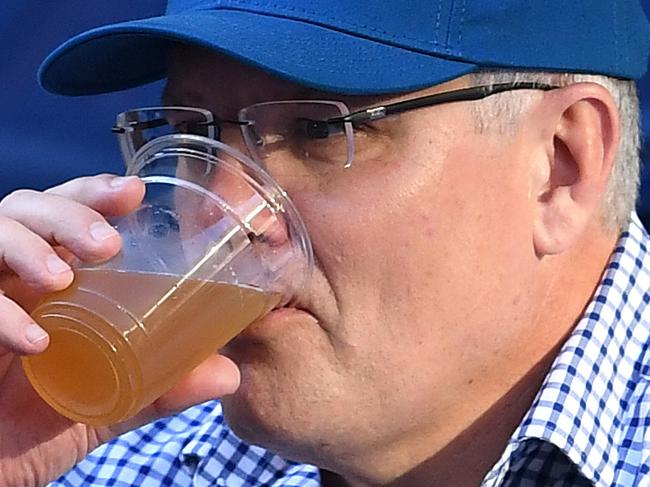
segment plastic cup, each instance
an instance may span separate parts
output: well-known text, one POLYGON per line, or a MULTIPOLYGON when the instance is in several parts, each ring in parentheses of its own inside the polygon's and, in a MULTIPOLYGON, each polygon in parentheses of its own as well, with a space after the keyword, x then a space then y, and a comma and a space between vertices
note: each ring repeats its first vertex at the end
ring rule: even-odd
POLYGON ((291 302, 309 282, 313 260, 310 242, 303 224, 291 201, 269 175, 238 151, 217 141, 194 135, 175 134, 152 140, 139 151, 129 165, 127 174, 141 176, 147 190, 143 202, 134 213, 110 221, 123 237, 123 247, 116 257, 100 265, 75 265, 75 280, 68 289, 45 297, 31 315, 50 335, 50 344, 44 353, 23 358, 23 367, 32 385, 47 403, 64 416, 87 424, 104 425, 128 419, 172 387, 176 382, 250 324, 274 308, 291 302))

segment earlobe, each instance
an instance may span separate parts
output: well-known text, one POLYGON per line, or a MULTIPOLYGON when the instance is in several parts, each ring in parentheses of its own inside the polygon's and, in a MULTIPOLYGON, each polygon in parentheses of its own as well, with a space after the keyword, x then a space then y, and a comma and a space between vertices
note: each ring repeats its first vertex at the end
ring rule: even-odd
POLYGON ((545 171, 539 171, 546 176, 535 181, 535 199, 534 246, 538 256, 562 253, 575 245, 585 233, 589 225, 600 216, 600 208, 615 157, 619 134, 619 116, 611 96, 605 88, 593 83, 579 83, 547 93, 547 104, 543 112, 543 123, 547 124, 544 156, 533 162, 538 165, 546 165, 545 171))

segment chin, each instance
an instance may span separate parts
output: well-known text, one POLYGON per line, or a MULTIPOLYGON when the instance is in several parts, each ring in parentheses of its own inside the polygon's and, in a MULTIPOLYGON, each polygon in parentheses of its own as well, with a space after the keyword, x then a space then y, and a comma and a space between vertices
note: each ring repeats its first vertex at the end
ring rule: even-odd
MULTIPOLYGON (((333 353, 331 343, 326 333, 313 316, 300 310, 283 310, 274 311, 264 319, 252 325, 222 349, 221 353, 235 362, 241 371, 241 385, 234 394, 222 398, 225 419, 234 432, 246 442, 263 447, 289 460, 316 464, 329 444, 338 444, 343 438, 348 437, 356 419, 348 417, 355 408, 346 407, 344 391, 348 390, 341 367, 333 353)), ((358 397, 356 392, 350 397, 358 397)))
POLYGON ((293 401, 283 399, 282 392, 268 383, 260 384, 250 376, 258 374, 249 370, 252 366, 243 366, 242 371, 242 383, 237 392, 221 399, 225 420, 234 433, 247 443, 263 447, 289 460, 305 462, 311 459, 311 455, 306 454, 305 449, 312 450, 308 436, 312 436, 304 429, 305 420, 312 422, 314 418, 308 418, 303 407, 299 410, 291 405, 293 401))
POLYGON ((302 357, 296 347, 280 351, 261 345, 253 346, 249 343, 244 352, 238 353, 237 346, 224 351, 240 368, 242 376, 240 388, 233 394, 222 398, 225 419, 235 434, 248 443, 263 447, 289 460, 316 464, 323 452, 323 446, 331 442, 334 425, 332 418, 346 419, 334 409, 341 404, 330 391, 341 389, 328 386, 326 367, 302 357))
POLYGON ((246 380, 247 375, 244 371, 242 385, 236 393, 222 399, 225 420, 236 435, 249 444, 262 447, 286 460, 313 465, 329 470, 342 472, 348 467, 347 462, 358 457, 360 451, 367 453, 369 444, 364 441, 364 436, 368 434, 368 430, 359 414, 349 414, 356 409, 330 397, 320 399, 305 394, 288 396, 284 399, 282 392, 276 389, 272 395, 267 394, 268 390, 258 391, 255 382, 246 380))

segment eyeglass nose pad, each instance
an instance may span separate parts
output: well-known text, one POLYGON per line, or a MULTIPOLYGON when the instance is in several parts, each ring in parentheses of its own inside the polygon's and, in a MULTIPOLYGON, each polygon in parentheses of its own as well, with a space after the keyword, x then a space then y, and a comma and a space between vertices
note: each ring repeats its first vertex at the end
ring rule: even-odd
POLYGON ((248 131, 250 135, 250 138, 255 147, 263 147, 264 143, 264 142, 263 138, 259 135, 257 131, 254 123, 251 123, 251 124, 247 126, 248 131))
POLYGON ((246 147, 246 153, 258 164, 262 167, 265 167, 264 161, 260 158, 259 154, 265 143, 264 139, 259 134, 255 122, 240 117, 241 126, 240 127, 241 135, 246 147))

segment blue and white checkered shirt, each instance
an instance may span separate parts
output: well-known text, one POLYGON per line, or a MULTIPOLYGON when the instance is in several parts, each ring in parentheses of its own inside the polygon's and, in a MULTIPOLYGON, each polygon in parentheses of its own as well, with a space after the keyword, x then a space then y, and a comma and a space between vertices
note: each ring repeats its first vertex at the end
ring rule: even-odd
MULTIPOLYGON (((501 458, 485 478, 483 486, 547 486, 650 487, 650 358, 648 352, 650 326, 650 272, 649 237, 635 216, 627 232, 623 234, 591 302, 553 364, 532 406, 512 436, 501 458)), ((138 486, 290 486, 315 487, 321 484, 317 467, 287 461, 262 448, 248 445, 237 438, 224 422, 220 403, 213 401, 189 409, 173 417, 162 419, 119 437, 95 450, 72 470, 50 485, 57 486, 91 485, 125 487, 138 486)))

